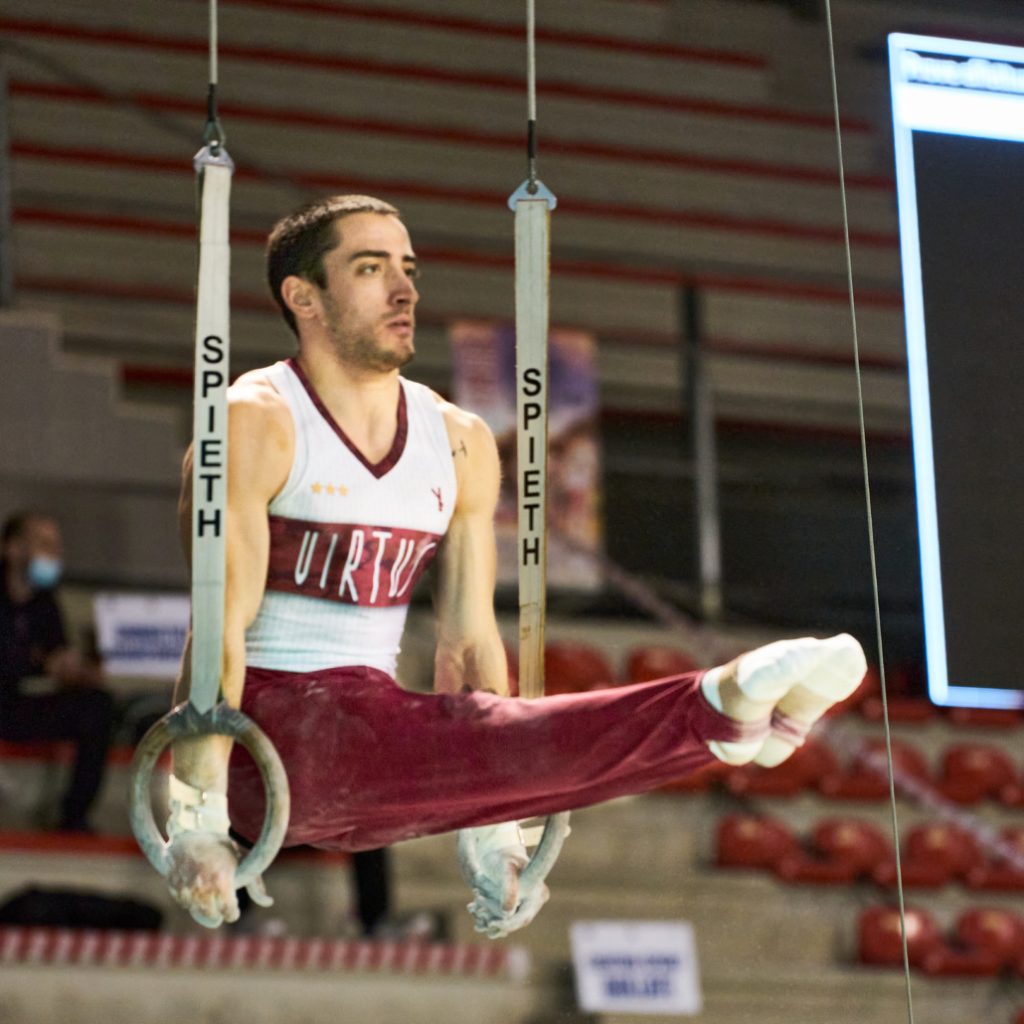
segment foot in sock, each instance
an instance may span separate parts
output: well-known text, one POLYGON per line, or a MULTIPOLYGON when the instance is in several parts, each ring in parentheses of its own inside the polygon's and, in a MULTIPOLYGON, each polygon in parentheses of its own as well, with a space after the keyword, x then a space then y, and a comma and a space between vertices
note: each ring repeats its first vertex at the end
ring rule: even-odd
POLYGON ((748 741, 709 741, 709 747, 718 758, 730 764, 743 764, 755 760, 760 764, 779 764, 802 742, 801 733, 829 707, 850 694, 864 676, 864 659, 859 644, 850 636, 844 634, 825 640, 807 638, 779 641, 746 653, 724 666, 708 670, 702 682, 702 690, 710 704, 727 717, 746 725, 772 720, 772 735, 748 741))
POLYGON ((821 657, 811 671, 782 697, 772 712, 772 730, 754 761, 764 767, 773 767, 784 762, 802 743, 811 726, 834 705, 844 700, 854 693, 864 679, 867 669, 866 659, 859 643, 848 634, 840 634, 821 642, 821 657))

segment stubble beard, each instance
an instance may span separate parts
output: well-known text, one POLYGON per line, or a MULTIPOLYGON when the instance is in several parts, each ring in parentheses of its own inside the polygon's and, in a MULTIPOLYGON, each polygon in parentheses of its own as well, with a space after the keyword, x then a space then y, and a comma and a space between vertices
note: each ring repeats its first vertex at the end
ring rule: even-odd
POLYGON ((400 350, 389 349, 380 345, 372 334, 360 334, 345 340, 339 339, 337 349, 340 358, 350 365, 360 369, 378 372, 387 372, 405 367, 415 356, 412 348, 400 350))
POLYGON ((359 370, 384 373, 399 369, 411 362, 415 355, 414 346, 410 343, 407 349, 390 349, 380 344, 372 327, 363 326, 354 330, 344 328, 335 312, 328 325, 331 339, 339 361, 359 370))

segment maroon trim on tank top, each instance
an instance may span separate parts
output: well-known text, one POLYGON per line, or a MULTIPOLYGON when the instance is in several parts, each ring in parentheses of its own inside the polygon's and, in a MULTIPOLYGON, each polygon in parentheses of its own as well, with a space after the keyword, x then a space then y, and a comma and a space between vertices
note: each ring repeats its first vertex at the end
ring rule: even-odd
POLYGON ((379 479, 388 473, 399 461, 404 451, 408 434, 408 421, 405 392, 399 379, 399 394, 397 412, 397 429, 391 448, 380 461, 374 464, 370 462, 339 425, 318 395, 309 379, 297 361, 292 356, 284 362, 295 374, 320 414, 349 450, 370 473, 379 479))

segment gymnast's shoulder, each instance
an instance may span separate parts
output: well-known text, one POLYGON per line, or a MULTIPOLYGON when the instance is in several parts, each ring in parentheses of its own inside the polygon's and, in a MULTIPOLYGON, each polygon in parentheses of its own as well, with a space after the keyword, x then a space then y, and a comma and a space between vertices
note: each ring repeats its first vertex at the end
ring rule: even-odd
POLYGON ((490 428, 481 417, 458 406, 433 391, 431 393, 437 404, 444 420, 451 445, 454 458, 466 457, 472 461, 481 451, 487 457, 496 452, 494 437, 490 428))
POLYGON ((278 450, 282 455, 290 453, 294 446, 294 423, 290 409, 285 399, 274 387, 266 373, 266 369, 254 369, 239 376, 228 389, 229 426, 232 441, 243 440, 250 441, 265 452, 278 450))
POLYGON ((490 428, 481 417, 435 395, 446 426, 458 487, 457 512, 468 513, 479 511, 490 517, 496 504, 501 472, 498 445, 490 428))

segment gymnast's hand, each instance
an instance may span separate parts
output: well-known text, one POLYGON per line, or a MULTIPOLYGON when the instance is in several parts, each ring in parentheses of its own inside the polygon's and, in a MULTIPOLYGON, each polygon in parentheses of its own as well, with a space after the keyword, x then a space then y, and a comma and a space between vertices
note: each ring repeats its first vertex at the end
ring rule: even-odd
POLYGON ((167 878, 172 898, 199 923, 212 929, 224 922, 235 922, 240 915, 235 889, 235 872, 238 861, 235 846, 226 835, 208 831, 184 831, 172 838, 168 850, 169 867, 167 878))
MULTIPOLYGON (((243 852, 230 838, 226 796, 222 792, 197 790, 172 774, 169 779, 170 816, 167 825, 169 839, 167 880, 172 897, 199 923, 211 929, 239 919, 235 873, 243 852)), ((254 902, 262 906, 273 905, 261 877, 257 877, 245 887, 254 902)))
MULTIPOLYGON (((175 901, 190 913, 194 920, 206 927, 214 928, 225 922, 231 923, 239 919, 239 908, 236 894, 235 871, 242 854, 237 845, 224 834, 206 831, 185 831, 173 837, 168 848, 169 868, 167 878, 171 894, 175 901)), ((267 892, 261 876, 257 876, 246 888, 254 903, 266 907, 274 903, 267 892)))
POLYGON ((514 888, 510 886, 505 887, 505 898, 495 898, 488 894, 485 887, 474 888, 474 900, 467 906, 475 922, 474 929, 492 939, 504 938, 512 932, 529 924, 549 898, 550 892, 544 881, 528 889, 517 883, 514 888))
POLYGON ((479 861, 479 870, 471 880, 475 899, 467 907, 475 923, 475 930, 493 939, 501 938, 531 922, 549 897, 549 891, 543 881, 528 888, 522 885, 521 872, 528 862, 528 855, 517 822, 468 829, 473 834, 479 861))

